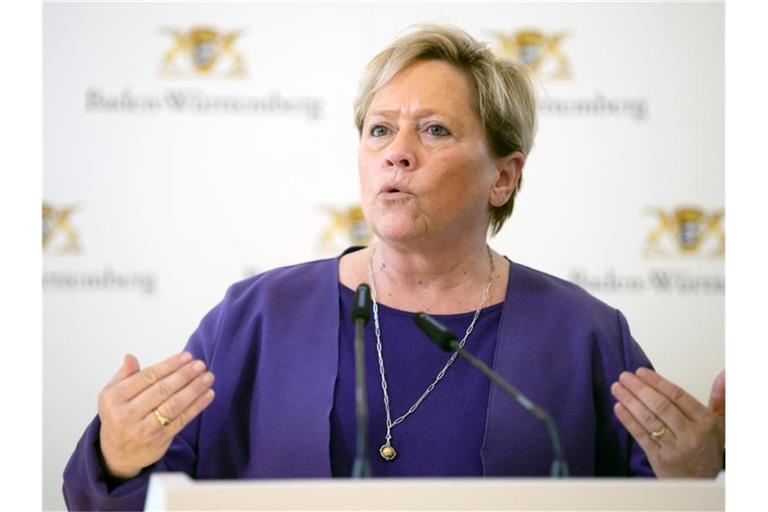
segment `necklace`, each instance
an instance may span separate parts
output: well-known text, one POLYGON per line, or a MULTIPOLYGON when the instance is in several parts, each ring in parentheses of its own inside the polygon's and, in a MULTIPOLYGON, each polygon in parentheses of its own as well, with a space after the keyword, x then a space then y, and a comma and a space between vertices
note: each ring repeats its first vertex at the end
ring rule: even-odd
MULTIPOLYGON (((371 289, 376 340, 376 345, 386 418, 387 427, 386 440, 385 444, 381 446, 379 452, 382 458, 388 461, 392 460, 396 457, 397 453, 391 442, 392 438, 391 432, 395 426, 402 422, 415 411, 440 381, 458 356, 458 351, 454 352, 432 382, 408 410, 394 421, 391 420, 390 403, 384 365, 381 338, 381 330, 378 315, 378 304, 376 298, 376 291, 373 264, 373 253, 369 262, 368 272, 371 289)), ((459 344, 460 349, 462 349, 474 327, 482 309, 488 299, 493 280, 495 269, 490 247, 486 246, 491 267, 490 278, 481 298, 480 304, 475 312, 472 320, 459 344)))

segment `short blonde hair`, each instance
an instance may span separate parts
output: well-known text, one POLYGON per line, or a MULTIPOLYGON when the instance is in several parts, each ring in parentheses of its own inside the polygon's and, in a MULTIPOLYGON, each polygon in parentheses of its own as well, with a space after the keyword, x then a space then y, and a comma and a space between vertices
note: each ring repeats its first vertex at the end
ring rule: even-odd
MULTIPOLYGON (((374 57, 369 63, 362 77, 359 94, 354 104, 355 123, 361 137, 366 114, 375 93, 399 72, 417 61, 432 60, 446 61, 465 73, 474 92, 473 105, 484 129, 490 149, 497 158, 519 151, 526 158, 533 145, 536 128, 536 107, 532 81, 527 69, 523 64, 496 56, 486 45, 477 41, 464 31, 453 27, 433 25, 419 25, 411 32, 401 37, 374 57)), ((520 185, 519 183, 509 200, 502 206, 490 207, 492 234, 496 234, 512 213, 515 197, 520 185)))

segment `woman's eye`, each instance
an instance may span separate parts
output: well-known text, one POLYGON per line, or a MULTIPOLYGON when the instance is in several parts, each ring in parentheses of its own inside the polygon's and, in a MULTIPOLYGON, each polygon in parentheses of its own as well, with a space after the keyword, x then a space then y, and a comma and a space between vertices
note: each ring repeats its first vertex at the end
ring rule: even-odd
POLYGON ((436 124, 428 126, 427 131, 430 135, 440 137, 447 136, 451 134, 445 127, 441 125, 436 124))
POLYGON ((374 125, 370 128, 369 132, 371 136, 376 137, 380 137, 388 134, 388 130, 385 126, 379 125, 374 125))

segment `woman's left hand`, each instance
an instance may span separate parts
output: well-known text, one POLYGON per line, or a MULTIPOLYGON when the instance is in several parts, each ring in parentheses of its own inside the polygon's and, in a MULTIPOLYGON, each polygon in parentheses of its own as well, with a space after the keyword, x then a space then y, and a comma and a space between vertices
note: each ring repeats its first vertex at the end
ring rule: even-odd
POLYGON ((723 371, 717 378, 713 386, 708 408, 678 386, 649 369, 641 368, 634 373, 623 372, 610 389, 617 401, 614 407, 615 415, 644 450, 657 477, 715 477, 722 468, 725 442, 725 377, 723 371))

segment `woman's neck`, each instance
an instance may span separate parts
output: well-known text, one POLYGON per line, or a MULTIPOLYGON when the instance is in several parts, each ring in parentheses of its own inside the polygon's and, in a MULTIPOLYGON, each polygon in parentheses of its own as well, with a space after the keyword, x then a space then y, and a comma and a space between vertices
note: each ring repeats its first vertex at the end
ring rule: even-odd
POLYGON ((506 281, 508 266, 503 258, 492 252, 484 242, 471 247, 427 252, 395 246, 379 241, 374 245, 363 250, 345 256, 340 263, 340 282, 354 289, 359 283, 366 282, 375 287, 377 302, 391 307, 408 311, 422 311, 435 314, 447 314, 468 312, 476 310, 489 283, 493 278, 491 293, 484 305, 489 305, 502 301, 506 290, 506 281))
POLYGON ((491 273, 490 250, 486 245, 476 246, 469 250, 437 250, 429 252, 405 250, 379 242, 372 247, 371 262, 375 278, 388 286, 407 292, 416 292, 424 290, 432 290, 437 293, 446 293, 470 283, 487 283, 491 273))

